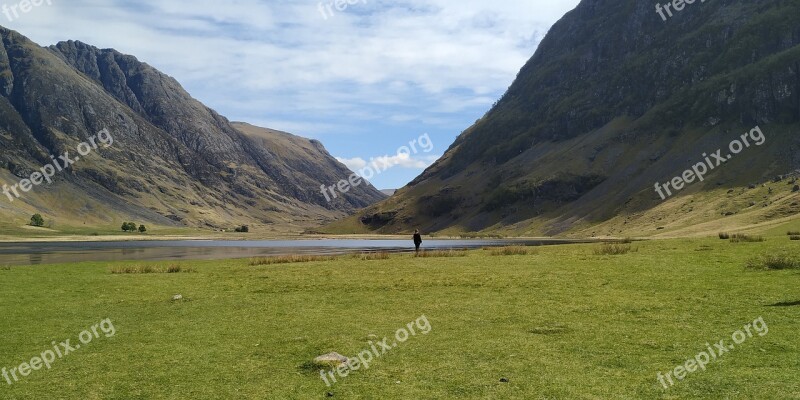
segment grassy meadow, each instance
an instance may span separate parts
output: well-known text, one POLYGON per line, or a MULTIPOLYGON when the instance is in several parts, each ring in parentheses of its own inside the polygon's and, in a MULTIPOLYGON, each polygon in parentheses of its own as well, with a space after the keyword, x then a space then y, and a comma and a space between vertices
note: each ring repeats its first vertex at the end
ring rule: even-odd
POLYGON ((607 250, 596 244, 500 250, 477 250, 454 256, 422 257, 403 255, 297 260, 292 263, 273 263, 260 260, 199 261, 175 263, 90 263, 3 268, 0 260, 0 319, 4 333, 0 345, 0 367, 14 368, 69 338, 75 346, 80 332, 108 317, 117 332, 111 337, 100 336, 72 353, 10 385, 0 376, 0 398, 7 399, 323 399, 800 399, 800 269, 771 270, 746 267, 761 255, 800 256, 800 242, 776 235, 762 242, 733 242, 716 238, 659 240, 621 244, 607 250), (317 356, 334 351, 351 357, 368 348, 370 342, 388 336, 424 315, 432 326, 429 334, 413 336, 376 359, 369 368, 355 371, 328 388, 311 362, 317 356), (732 333, 762 316, 770 331, 764 336, 754 335, 721 358, 665 390, 656 377, 657 372, 666 373, 720 340, 730 343, 732 333))

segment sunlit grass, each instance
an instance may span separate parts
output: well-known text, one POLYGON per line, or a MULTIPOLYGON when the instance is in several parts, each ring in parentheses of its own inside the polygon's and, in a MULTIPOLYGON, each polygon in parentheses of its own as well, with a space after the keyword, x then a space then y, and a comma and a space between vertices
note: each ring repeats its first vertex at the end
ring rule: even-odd
POLYGON ((796 243, 783 239, 736 247, 714 239, 637 241, 635 252, 599 257, 593 254, 597 244, 536 247, 536 255, 496 257, 488 250, 460 252, 461 257, 417 258, 414 254, 353 255, 295 263, 250 265, 249 259, 164 263, 106 262, 16 267, 0 272, 0 301, 3 305, 3 339, 0 343, 0 365, 11 368, 40 354, 55 340, 76 339, 79 332, 106 317, 114 321, 117 335, 97 341, 14 384, 0 386, 0 397, 12 399, 175 399, 263 398, 280 399, 342 398, 419 399, 685 399, 789 399, 800 393, 800 349, 797 344, 800 275, 796 269, 745 268, 749 259, 797 252, 796 243), (329 388, 320 378, 318 368, 308 367, 316 356, 333 352, 351 357, 424 314, 433 326, 429 334, 412 337, 329 388), (769 327, 769 335, 752 338, 722 359, 664 391, 655 374, 668 371, 706 348, 706 342, 730 338, 730 333, 762 315, 769 327), (109 270, 173 264, 195 273, 133 273, 123 276, 109 274, 109 270))

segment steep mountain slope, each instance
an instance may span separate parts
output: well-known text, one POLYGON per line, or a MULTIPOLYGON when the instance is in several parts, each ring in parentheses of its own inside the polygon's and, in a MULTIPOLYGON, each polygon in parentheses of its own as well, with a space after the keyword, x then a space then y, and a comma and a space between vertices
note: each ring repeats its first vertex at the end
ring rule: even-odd
POLYGON ((66 151, 74 159, 78 145, 105 129, 114 140, 110 147, 99 147, 52 177, 53 183, 37 186, 18 198, 0 197, 0 217, 25 222, 35 210, 64 225, 109 225, 128 219, 173 226, 228 227, 238 224, 268 225, 274 230, 293 230, 338 217, 385 197, 373 187, 364 185, 328 204, 319 187, 346 177, 351 173, 326 152, 320 143, 285 134, 254 137, 191 97, 178 82, 133 57, 75 42, 64 42, 44 49, 15 32, 0 28, 0 149, 0 182, 10 186, 27 178, 66 151))
POLYGON ((390 199, 330 228, 334 231, 362 231, 397 232, 419 227, 427 231, 498 231, 516 234, 657 234, 737 214, 744 225, 800 213, 790 173, 800 167, 800 45, 800 26, 796 22, 800 0, 765 0, 694 2, 664 21, 655 10, 655 3, 632 0, 585 0, 554 25, 508 91, 481 120, 461 134, 442 159, 390 199), (696 181, 663 202, 654 189, 655 182, 666 183, 719 149, 728 154, 729 143, 759 125, 767 142, 749 147, 709 173, 703 182, 696 181), (785 176, 766 193, 756 193, 753 188, 780 175, 785 176))

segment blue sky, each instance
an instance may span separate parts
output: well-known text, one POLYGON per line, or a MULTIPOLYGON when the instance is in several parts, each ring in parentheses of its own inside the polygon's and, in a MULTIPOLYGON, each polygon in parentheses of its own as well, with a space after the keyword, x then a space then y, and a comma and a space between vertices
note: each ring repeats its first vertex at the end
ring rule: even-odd
MULTIPOLYGON (((379 189, 402 187, 445 152, 458 134, 479 119, 506 90, 552 24, 577 4, 579 0, 501 0, 497 1, 457 0, 352 0, 339 10, 331 0, 276 0, 270 1, 248 0, 52 0, 12 18, 0 15, 1 25, 17 30, 43 46, 71 39, 133 55, 177 79, 191 95, 232 120, 246 122, 320 140, 333 155, 355 170, 374 157, 395 156, 399 148, 427 133, 434 146, 430 153, 421 152, 398 160, 397 165, 371 180, 379 189)), ((4 0, 8 7, 19 3, 4 0)))

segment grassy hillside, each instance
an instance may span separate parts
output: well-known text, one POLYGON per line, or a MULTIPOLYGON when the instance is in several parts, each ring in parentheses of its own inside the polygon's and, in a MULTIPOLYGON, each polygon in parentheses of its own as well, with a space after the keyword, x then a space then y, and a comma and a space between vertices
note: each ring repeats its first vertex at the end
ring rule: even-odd
MULTIPOLYGON (((488 227, 478 230, 478 234, 509 236, 535 236, 550 235, 581 238, 586 237, 686 237, 707 236, 731 229, 739 231, 760 231, 766 228, 800 225, 800 192, 795 192, 791 178, 780 181, 763 180, 759 183, 745 186, 716 185, 713 180, 711 187, 690 186, 677 195, 655 206, 633 200, 626 204, 629 208, 601 221, 561 214, 559 210, 538 214, 534 211, 523 211, 516 208, 521 214, 512 214, 510 209, 504 219, 489 224, 486 216, 473 216, 475 223, 487 223, 488 227)), ((409 227, 408 232, 415 227, 422 227, 434 217, 425 217, 429 205, 423 204, 403 207, 405 199, 417 196, 425 197, 424 189, 413 187, 407 189, 406 196, 397 196, 384 201, 380 206, 388 210, 402 210, 402 214, 423 215, 418 225, 409 227)), ((370 233, 374 227, 361 223, 361 213, 332 223, 319 230, 332 234, 357 233, 370 233)), ((442 235, 458 235, 473 231, 475 227, 467 221, 450 226, 436 224, 430 228, 442 235)), ((592 212, 592 203, 584 207, 576 206, 576 210, 592 212)), ((374 209, 369 209, 367 213, 372 215, 374 209)))
POLYGON ((110 338, 102 333, 89 344, 10 386, 0 380, 0 396, 7 399, 54 398, 153 399, 187 398, 306 399, 327 397, 350 399, 455 399, 607 398, 624 399, 781 399, 800 398, 800 348, 798 342, 800 295, 798 270, 769 271, 744 268, 748 259, 765 254, 800 254, 797 242, 790 242, 783 231, 760 243, 733 243, 714 238, 663 240, 633 243, 627 255, 596 255, 599 245, 576 245, 538 248, 530 255, 494 256, 487 250, 469 252, 464 258, 415 258, 405 255, 370 261, 342 258, 332 261, 252 266, 245 260, 181 263, 182 273, 111 274, 132 263, 92 263, 0 269, 0 300, 3 306, 4 339, 0 342, 0 364, 9 369, 51 348, 51 342, 72 338, 73 347, 80 332, 108 317, 116 330, 110 338), (332 350, 351 357, 424 315, 430 323, 430 333, 416 335, 376 359, 368 369, 355 370, 328 389, 310 360, 332 350), (657 372, 665 373, 706 349, 706 343, 731 342, 731 334, 761 316, 769 329, 765 336, 754 335, 702 371, 696 371, 666 391, 657 380, 657 372))

